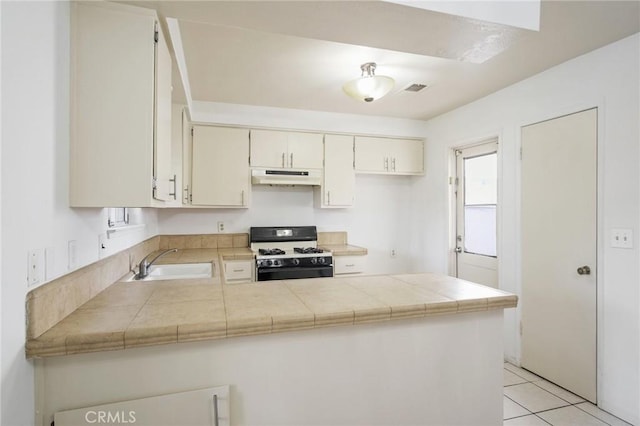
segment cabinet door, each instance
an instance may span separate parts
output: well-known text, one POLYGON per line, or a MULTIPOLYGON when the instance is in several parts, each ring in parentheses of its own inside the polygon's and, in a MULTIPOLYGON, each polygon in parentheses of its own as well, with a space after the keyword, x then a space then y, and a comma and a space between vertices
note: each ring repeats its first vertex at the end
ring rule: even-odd
POLYGON ((106 2, 71 2, 72 17, 71 56, 71 126, 70 167, 70 205, 80 207, 148 207, 152 200, 155 66, 154 37, 156 18, 150 10, 106 2))
POLYGON ((182 188, 183 205, 190 205, 190 197, 192 185, 191 183, 192 175, 192 126, 187 108, 185 107, 182 112, 181 122, 182 128, 182 188))
POLYGON ((390 160, 389 156, 389 144, 388 139, 372 137, 361 137, 355 136, 355 170, 358 172, 381 173, 386 173, 389 169, 390 160))
POLYGON ((334 256, 334 275, 350 274, 354 274, 363 273, 365 269, 366 256, 334 256))
POLYGON ((353 205, 355 189, 355 174, 353 166, 353 136, 339 135, 325 135, 324 140, 324 176, 322 189, 323 191, 323 207, 348 207, 353 205))
POLYGON ((156 70, 155 111, 154 158, 153 174, 155 181, 155 188, 152 196, 157 200, 166 201, 177 199, 178 188, 176 187, 175 176, 172 170, 172 140, 171 136, 172 118, 171 89, 171 79, 172 61, 166 41, 157 23, 158 41, 156 45, 156 70))
POLYGON ((323 135, 312 133, 288 132, 288 168, 301 169, 321 169, 323 161, 323 135))
POLYGON ((391 155, 390 171, 393 173, 404 174, 422 174, 424 171, 424 142, 421 140, 411 140, 395 139, 392 140, 393 148, 391 155))
POLYGON ((249 149, 249 131, 245 129, 226 128, 207 126, 194 126, 193 131, 192 160, 192 175, 191 182, 192 186, 191 199, 192 205, 231 207, 247 207, 250 183, 250 176, 248 163, 249 149))
POLYGON ((106 423, 113 424, 132 424, 140 426, 202 426, 207 425, 230 426, 230 400, 229 386, 214 387, 132 400, 59 412, 54 415, 55 426, 65 426, 106 423))
POLYGON ((288 161, 288 147, 287 149, 288 139, 287 132, 282 131, 260 130, 252 130, 250 135, 251 159, 251 167, 283 168, 287 167, 288 161))
POLYGON ((252 272, 255 265, 254 261, 246 260, 224 260, 224 269, 225 283, 251 282, 252 278, 252 272))

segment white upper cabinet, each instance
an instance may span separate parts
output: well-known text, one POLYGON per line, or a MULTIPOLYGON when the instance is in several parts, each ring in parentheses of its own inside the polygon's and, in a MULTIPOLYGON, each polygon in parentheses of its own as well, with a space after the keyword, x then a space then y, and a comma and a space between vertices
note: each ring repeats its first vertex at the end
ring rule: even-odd
POLYGON ((399 174, 424 174, 424 140, 400 139, 395 139, 393 142, 394 149, 390 152, 391 160, 391 172, 399 174))
POLYGON ((130 207, 163 206, 162 200, 173 198, 174 188, 171 170, 171 61, 167 45, 156 15, 153 10, 106 2, 72 2, 71 73, 70 205, 80 207, 130 207))
POLYGON ((172 167, 172 83, 171 75, 172 61, 165 38, 158 33, 158 40, 155 47, 156 51, 155 57, 156 61, 155 98, 155 120, 154 127, 155 131, 154 140, 153 164, 154 188, 153 197, 158 200, 167 201, 174 201, 179 198, 179 189, 176 184, 176 177, 172 167))
POLYGON ((351 207, 354 201, 355 187, 354 156, 354 137, 346 135, 332 135, 328 134, 324 136, 324 170, 323 179, 321 187, 316 189, 316 204, 323 208, 338 208, 351 207))
POLYGON ((369 137, 365 137, 355 136, 355 168, 356 172, 365 173, 373 173, 407 175, 419 175, 424 173, 424 141, 422 140, 369 137))
POLYGON ((323 134, 266 130, 251 130, 251 167, 259 167, 281 169, 321 169, 323 160, 323 134))
POLYGON ((250 175, 248 160, 249 156, 249 129, 244 129, 194 125, 193 130, 191 176, 191 205, 196 206, 227 207, 249 207, 250 175))
POLYGON ((288 132, 288 165, 290 168, 303 169, 321 169, 323 165, 323 135, 312 133, 288 132))

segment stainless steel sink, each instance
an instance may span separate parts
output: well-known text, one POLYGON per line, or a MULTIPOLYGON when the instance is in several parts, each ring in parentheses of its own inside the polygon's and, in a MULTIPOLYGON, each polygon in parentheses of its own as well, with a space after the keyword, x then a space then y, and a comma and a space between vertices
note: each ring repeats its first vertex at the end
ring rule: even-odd
POLYGON ((126 281, 151 281, 164 280, 187 279, 208 278, 212 278, 212 263, 185 263, 183 264, 161 264, 149 266, 148 274, 145 278, 138 280, 133 276, 126 281))

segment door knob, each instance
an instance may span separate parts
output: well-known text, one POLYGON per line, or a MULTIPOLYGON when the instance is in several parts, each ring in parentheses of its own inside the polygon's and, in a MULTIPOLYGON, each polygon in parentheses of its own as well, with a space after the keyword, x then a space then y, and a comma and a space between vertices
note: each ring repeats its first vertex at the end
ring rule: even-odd
POLYGON ((456 253, 460 253, 462 252, 462 248, 460 247, 456 247, 455 250, 456 253))
POLYGON ((588 266, 582 266, 577 269, 577 273, 580 275, 590 275, 591 271, 590 267, 588 266))

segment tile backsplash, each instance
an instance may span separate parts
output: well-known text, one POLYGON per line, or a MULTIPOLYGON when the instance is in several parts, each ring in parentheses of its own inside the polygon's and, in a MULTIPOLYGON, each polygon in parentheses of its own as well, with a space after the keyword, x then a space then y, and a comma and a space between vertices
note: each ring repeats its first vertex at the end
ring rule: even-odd
POLYGON ((159 248, 162 249, 176 248, 181 249, 187 249, 208 248, 212 249, 225 248, 240 248, 249 246, 249 236, 245 233, 237 233, 233 234, 212 234, 190 235, 161 235, 160 238, 159 248))
POLYGON ((209 248, 216 249, 249 247, 248 234, 237 234, 172 235, 162 235, 153 237, 127 249, 93 263, 47 283, 29 292, 26 298, 27 339, 33 339, 38 337, 99 293, 131 271, 145 256, 154 251, 170 248, 186 249, 191 248, 209 248))
POLYGON ((318 232, 318 246, 329 245, 347 245, 347 232, 343 231, 339 231, 337 232, 318 232))

